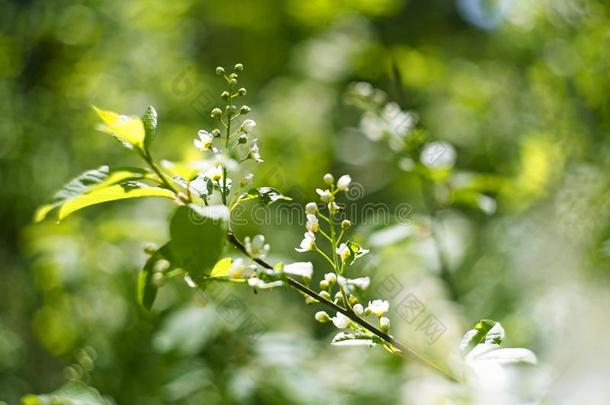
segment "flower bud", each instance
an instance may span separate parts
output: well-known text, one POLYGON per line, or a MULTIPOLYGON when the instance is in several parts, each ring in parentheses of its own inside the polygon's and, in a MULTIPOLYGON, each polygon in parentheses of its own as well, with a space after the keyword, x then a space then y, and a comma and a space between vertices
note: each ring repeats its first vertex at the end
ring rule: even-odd
POLYGON ((217 138, 221 136, 221 132, 220 130, 216 128, 217 129, 215 129, 211 131, 211 135, 212 135, 217 138))
POLYGON ((251 110, 250 106, 244 105, 240 108, 240 113, 243 114, 248 114, 251 110))
POLYGON ((247 143, 248 139, 248 137, 244 134, 243 134, 238 137, 238 142, 239 144, 243 144, 247 143))
POLYGON ((358 300, 354 295, 350 294, 348 300, 351 305, 355 305, 358 301, 358 300))
POLYGON ((306 204, 305 209, 305 213, 311 215, 316 215, 318 210, 317 209, 317 204, 314 202, 310 202, 306 204))
POLYGON ((243 96, 247 94, 247 92, 246 88, 241 88, 238 90, 238 94, 242 96, 243 96))
POLYGON ((321 297, 327 300, 331 300, 331 298, 330 294, 326 291, 322 290, 324 291, 320 291, 319 294, 321 297))
POLYGON ((347 191, 351 182, 351 177, 348 175, 344 175, 339 178, 339 179, 337 183, 337 189, 341 191, 347 191))
POLYGON ((252 131, 256 125, 256 123, 254 120, 250 119, 246 119, 242 124, 241 127, 241 131, 245 132, 247 133, 252 131))
POLYGON ((159 259, 161 260, 156 261, 153 267, 153 271, 157 273, 162 273, 166 271, 171 267, 170 262, 164 259, 159 259))
POLYGON ((330 285, 334 284, 337 280, 336 274, 334 273, 326 273, 324 276, 324 280, 326 280, 330 285))
POLYGON ((226 109, 229 114, 230 115, 234 115, 236 111, 236 106, 234 105, 228 105, 226 108, 226 109))
POLYGON ((211 112, 211 117, 214 118, 219 118, 222 114, 222 110, 219 108, 214 108, 211 112))
POLYGON ((361 315, 364 313, 364 309, 362 305, 358 303, 354 305, 353 306, 352 308, 355 314, 360 316, 361 315))
POLYGON ((160 287, 164 285, 165 281, 165 276, 164 274, 160 272, 155 272, 152 277, 152 281, 155 286, 160 287))
POLYGON ((243 71, 244 67, 243 64, 239 63, 235 65, 234 70, 237 71, 243 71))
POLYGON ((331 173, 326 173, 323 178, 324 182, 328 185, 330 185, 334 183, 334 178, 331 173))
POLYGON ((379 324, 380 330, 387 333, 389 331, 390 325, 390 321, 389 319, 385 317, 381 317, 379 320, 379 324))
POLYGON ((326 280, 321 280, 319 284, 320 288, 320 289, 325 290, 329 288, 329 282, 326 280))
POLYGON ((316 311, 315 317, 316 321, 323 323, 329 322, 331 319, 329 315, 324 311, 318 311, 317 313, 316 311))
POLYGON ((335 293, 334 299, 335 301, 339 301, 342 300, 342 295, 341 291, 337 291, 339 292, 335 293))
POLYGON ((153 243, 146 243, 143 248, 145 253, 148 255, 151 255, 155 253, 158 249, 158 245, 157 245, 153 243))
POLYGON ((223 100, 228 100, 230 96, 230 95, 228 91, 223 91, 221 94, 221 98, 225 99, 223 100))
POLYGON ((237 79, 234 78, 230 80, 230 83, 233 85, 237 84, 237 79))
POLYGON ((225 72, 224 68, 219 66, 219 67, 216 68, 216 74, 220 76, 221 74, 222 76, 225 72))
POLYGON ((312 304, 318 302, 315 298, 308 296, 306 296, 305 299, 305 303, 308 304, 312 304))
POLYGON ((341 228, 345 230, 351 227, 351 223, 350 221, 346 219, 341 222, 341 228))

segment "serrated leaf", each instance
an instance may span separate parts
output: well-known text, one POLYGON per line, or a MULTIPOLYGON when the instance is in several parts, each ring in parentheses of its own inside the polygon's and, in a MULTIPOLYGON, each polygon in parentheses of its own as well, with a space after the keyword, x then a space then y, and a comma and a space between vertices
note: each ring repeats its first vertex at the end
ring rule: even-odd
POLYGON ((220 260, 215 264, 209 276, 210 277, 215 278, 224 277, 228 276, 229 269, 231 268, 233 261, 231 258, 227 257, 220 260))
POLYGON ((223 206, 200 207, 192 205, 179 207, 175 212, 171 220, 170 227, 172 257, 178 266, 188 272, 192 280, 198 284, 209 274, 213 266, 220 258, 226 242, 226 236, 228 212, 227 208, 223 206))
POLYGON ((461 351, 466 351, 481 343, 500 345, 503 341, 505 336, 505 332, 501 324, 497 321, 486 319, 482 319, 476 324, 474 328, 466 332, 460 344, 461 351))
POLYGON ((161 197, 173 199, 177 196, 171 191, 163 188, 148 186, 142 183, 133 181, 127 181, 119 184, 97 189, 87 194, 81 195, 69 200, 61 206, 58 215, 58 220, 62 220, 71 214, 77 211, 90 206, 113 201, 136 198, 147 197, 161 197))
POLYGON ((157 124, 157 112, 153 106, 148 106, 146 110, 141 119, 144 127, 145 136, 144 141, 144 145, 147 151, 156 136, 157 124))
POLYGON ((145 178, 148 173, 148 170, 137 168, 109 168, 106 164, 96 169, 89 170, 84 172, 63 186, 52 198, 51 202, 38 208, 33 218, 37 222, 44 220, 49 213, 69 200, 92 191, 125 181, 141 179, 145 178))
POLYGON ((145 132, 144 125, 140 117, 121 115, 111 111, 102 110, 94 106, 93 108, 101 119, 104 124, 99 128, 103 131, 111 134, 121 142, 125 146, 130 149, 137 148, 141 150, 144 150, 145 132))
POLYGON ((273 203, 279 200, 284 200, 288 201, 293 200, 289 197, 285 196, 275 189, 271 187, 260 187, 251 189, 247 192, 240 195, 237 202, 240 202, 250 200, 257 199, 263 204, 268 205, 273 203))

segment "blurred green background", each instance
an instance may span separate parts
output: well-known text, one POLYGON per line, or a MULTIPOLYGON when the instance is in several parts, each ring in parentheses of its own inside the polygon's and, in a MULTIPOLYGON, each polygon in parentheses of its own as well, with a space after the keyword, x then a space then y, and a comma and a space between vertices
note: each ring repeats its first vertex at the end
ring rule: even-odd
MULTIPOLYGON (((383 202, 392 207, 407 202, 419 216, 426 213, 416 179, 403 169, 387 145, 372 142, 359 130, 360 112, 345 102, 344 92, 353 81, 369 81, 418 117, 418 125, 432 137, 452 144, 457 152, 456 171, 481 174, 498 206, 493 216, 468 207, 451 206, 438 212, 455 290, 453 298, 439 273, 432 240, 425 234, 404 234, 388 243, 373 244, 374 260, 360 272, 399 280, 402 295, 410 291, 446 326, 447 332, 433 345, 420 345, 427 355, 442 360, 471 324, 487 316, 504 324, 510 345, 533 348, 542 363, 537 373, 526 381, 545 403, 606 403, 610 358, 600 337, 608 332, 610 233, 610 3, 603 0, 411 0, 103 1, 0 1, 0 268, 0 400, 13 405, 28 393, 47 394, 72 380, 72 388, 94 387, 108 402, 120 404, 329 403, 469 403, 467 394, 416 365, 376 349, 329 347, 332 329, 313 320, 314 309, 289 290, 256 294, 240 288, 203 295, 175 282, 165 288, 151 315, 139 310, 135 297, 136 273, 144 261, 143 242, 163 242, 170 205, 162 201, 139 201, 111 204, 78 214, 61 223, 31 224, 33 211, 76 173, 105 164, 134 165, 137 159, 97 130, 91 104, 128 114, 141 114, 149 103, 159 110, 160 132, 152 154, 175 161, 193 158, 192 140, 199 128, 211 129, 209 113, 221 89, 213 69, 241 62, 247 67, 241 76, 266 162, 257 173, 260 183, 276 187, 302 203, 312 198, 324 172, 349 173, 365 192, 358 203, 383 202), (240 331, 239 321, 223 315, 222 302, 233 296, 265 327, 256 339, 240 331)), ((263 232, 271 242, 273 259, 301 260, 293 250, 302 237, 302 224, 277 223, 243 229, 243 235, 263 232)), ((417 338, 415 327, 391 312, 395 335, 407 342, 417 338)), ((368 243, 386 226, 370 220, 354 231, 368 243)), ((93 390, 88 404, 101 400, 93 390)))

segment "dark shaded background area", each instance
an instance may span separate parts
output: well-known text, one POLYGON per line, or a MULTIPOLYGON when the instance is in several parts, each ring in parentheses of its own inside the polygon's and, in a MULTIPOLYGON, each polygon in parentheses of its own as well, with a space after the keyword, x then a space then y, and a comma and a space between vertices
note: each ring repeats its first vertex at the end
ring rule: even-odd
MULTIPOLYGON (((220 291, 210 299, 177 283, 167 286, 153 314, 142 313, 135 301, 135 278, 144 260, 143 243, 164 241, 169 204, 155 201, 126 202, 94 208, 60 223, 31 224, 33 211, 76 173, 105 164, 134 165, 137 159, 97 130, 91 104, 129 114, 141 114, 149 103, 158 107, 161 128, 153 154, 174 161, 195 159, 192 140, 199 128, 210 128, 209 111, 221 89, 213 69, 242 62, 246 67, 243 77, 266 164, 257 172, 258 182, 277 187, 303 204, 312 198, 324 172, 349 173, 365 192, 359 203, 411 204, 418 215, 426 213, 416 178, 402 169, 388 146, 370 141, 359 129, 360 112, 345 103, 344 91, 353 81, 369 81, 418 116, 418 126, 433 137, 453 144, 458 154, 456 170, 487 175, 487 194, 498 202, 495 214, 487 215, 475 207, 456 206, 439 212, 457 296, 450 300, 429 237, 411 234, 375 248, 374 270, 377 277, 393 275, 448 327, 442 340, 423 350, 440 359, 474 321, 486 317, 500 320, 507 330, 510 344, 535 349, 548 372, 544 388, 550 401, 569 403, 587 378, 607 376, 608 359, 599 337, 608 331, 606 308, 610 255, 610 103, 610 5, 595 0, 479 1, 362 0, 351 2, 308 0, 124 2, 0 1, 0 289, 0 399, 15 404, 26 393, 50 393, 70 380, 79 380, 119 404, 156 403, 425 403, 452 395, 444 385, 409 363, 378 350, 330 348, 330 329, 313 321, 314 310, 289 291, 252 295, 250 291, 220 291), (222 314, 223 303, 233 293, 264 326, 266 332, 253 341, 222 314), (391 79, 393 64, 403 82, 391 79)), ((274 221, 266 225, 244 227, 243 234, 266 233, 275 259, 300 260, 294 251, 302 235, 302 224, 274 221)), ((355 231, 364 242, 381 229, 401 222, 392 217, 387 223, 364 221, 355 231)), ((397 336, 407 338, 416 331, 393 316, 397 336)), ((587 390, 587 404, 605 398, 602 385, 587 390)))

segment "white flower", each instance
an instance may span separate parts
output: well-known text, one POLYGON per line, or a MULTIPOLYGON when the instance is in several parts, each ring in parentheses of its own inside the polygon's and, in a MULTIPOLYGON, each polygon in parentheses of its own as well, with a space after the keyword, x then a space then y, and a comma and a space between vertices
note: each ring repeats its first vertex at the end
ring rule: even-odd
POLYGON ((227 276, 232 279, 240 279, 248 277, 252 274, 253 270, 253 266, 247 266, 242 258, 238 258, 233 261, 228 271, 227 276))
POLYGON ((241 130, 244 132, 248 133, 252 131, 256 125, 256 123, 254 120, 250 119, 246 119, 242 124, 241 126, 241 130))
POLYGON ((385 332, 386 332, 389 330, 390 324, 390 320, 386 317, 381 317, 379 320, 380 329, 385 332))
POLYGON ((330 321, 331 319, 328 314, 324 311, 317 311, 315 315, 315 319, 319 322, 324 323, 330 321))
POLYGON ((336 250, 336 252, 341 258, 343 262, 345 262, 351 254, 350 250, 345 243, 342 243, 336 250))
POLYGON ((347 191, 349 186, 351 182, 351 177, 348 175, 342 175, 337 182, 337 189, 340 191, 347 191))
POLYGON ((307 278, 311 278, 313 271, 313 266, 311 262, 297 262, 285 265, 283 269, 284 272, 290 274, 307 278))
POLYGON ((253 258, 265 258, 268 253, 270 249, 270 245, 265 243, 265 237, 262 235, 256 235, 252 240, 247 236, 244 241, 245 248, 249 256, 253 258))
POLYGON ((319 223, 318 219, 315 215, 309 214, 307 214, 307 218, 306 227, 307 231, 312 232, 314 233, 319 231, 319 223))
POLYGON ((317 193, 320 197, 321 201, 325 202, 329 202, 332 198, 332 195, 330 191, 328 190, 324 190, 317 188, 316 191, 317 193))
POLYGON ((328 203, 328 209, 331 214, 335 214, 342 208, 333 201, 328 203))
POLYGON ((259 278, 253 277, 247 280, 248 285, 253 288, 258 289, 269 289, 283 286, 283 282, 281 280, 277 280, 272 282, 265 282, 259 278))
POLYGON ((379 317, 383 316, 384 314, 388 312, 389 308, 389 302, 386 300, 374 300, 371 302, 370 300, 367 309, 367 311, 372 313, 379 317))
POLYGON ((301 252, 305 252, 313 250, 315 246, 315 234, 311 232, 307 232, 304 234, 304 238, 301 242, 299 248, 295 248, 296 251, 301 252))
POLYGON ((250 152, 249 150, 248 158, 250 158, 254 160, 258 163, 259 163, 263 162, 263 158, 262 160, 259 150, 259 148, 257 143, 258 139, 253 139, 250 145, 250 152))
POLYGON ((205 151, 210 149, 212 145, 213 138, 214 137, 207 132, 208 131, 203 130, 199 130, 198 133, 198 140, 196 137, 194 140, 194 144, 197 149, 201 151, 205 151))
POLYGON ((215 182, 219 182, 222 180, 223 176, 223 168, 221 165, 217 165, 209 168, 205 170, 204 175, 210 179, 215 182))
POLYGON ((420 158, 421 162, 426 166, 430 168, 444 168, 448 169, 454 166, 457 157, 455 149, 452 145, 446 142, 432 142, 425 145, 421 153, 420 158))
POLYGON ((337 281, 337 277, 335 273, 326 273, 324 276, 324 280, 326 280, 329 284, 333 284, 337 281))
POLYGON ((359 303, 356 303, 352 308, 355 314, 358 315, 362 315, 364 311, 364 310, 363 306, 359 303))
POLYGON ((344 329, 348 327, 350 323, 350 319, 346 316, 339 312, 337 312, 335 317, 332 318, 332 321, 335 326, 339 329, 344 329))
POLYGON ((306 204, 305 209, 306 214, 308 214, 315 215, 316 214, 318 210, 317 205, 315 202, 310 202, 306 204))
POLYGON ((354 279, 347 279, 342 276, 338 276, 338 282, 343 288, 347 288, 350 286, 354 286, 362 290, 366 290, 369 287, 370 283, 370 279, 368 276, 356 278, 354 279))

